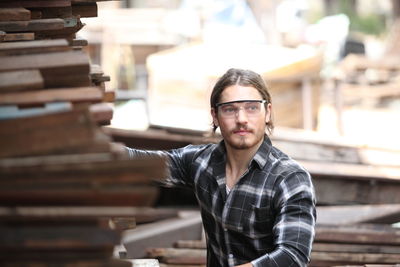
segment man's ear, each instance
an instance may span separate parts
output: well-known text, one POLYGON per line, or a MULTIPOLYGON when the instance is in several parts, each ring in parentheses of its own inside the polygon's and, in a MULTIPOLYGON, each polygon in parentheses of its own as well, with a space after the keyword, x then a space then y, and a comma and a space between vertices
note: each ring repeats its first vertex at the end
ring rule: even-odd
POLYGON ((213 119, 213 123, 216 127, 220 127, 219 126, 217 115, 215 108, 211 108, 211 115, 213 119))
POLYGON ((270 122, 271 119, 272 105, 273 104, 269 103, 266 105, 266 123, 270 122))

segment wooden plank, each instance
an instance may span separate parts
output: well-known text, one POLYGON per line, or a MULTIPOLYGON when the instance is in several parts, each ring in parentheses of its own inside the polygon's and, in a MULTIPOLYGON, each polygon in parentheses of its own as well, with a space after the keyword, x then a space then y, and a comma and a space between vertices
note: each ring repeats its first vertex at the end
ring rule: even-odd
MULTIPOLYGON (((390 254, 368 253, 353 253, 323 252, 312 252, 311 255, 312 262, 315 261, 320 261, 331 262, 330 266, 338 262, 353 263, 359 264, 372 263, 379 263, 383 264, 388 263, 396 263, 400 262, 400 254, 390 254)), ((313 262, 309 265, 313 266, 313 262)))
POLYGON ((186 212, 181 212, 178 218, 173 218, 137 226, 136 229, 124 232, 122 242, 126 249, 128 258, 145 258, 147 248, 156 246, 159 247, 171 247, 177 240, 188 239, 200 239, 202 228, 201 217, 198 211, 188 211, 186 212))
POLYGON ((4 1, 0 2, 0 7, 23 7, 27 8, 40 7, 60 7, 71 6, 71 0, 14 0, 10 1, 4 1))
POLYGON ((200 249, 206 249, 207 247, 206 241, 204 240, 179 240, 175 243, 175 247, 179 248, 183 248, 200 249))
POLYGON ((69 51, 65 52, 59 52, 44 54, 45 55, 37 54, 28 55, 12 56, 2 57, 2 63, 0 66, 0 72, 24 69, 40 69, 41 72, 44 78, 47 76, 57 75, 78 74, 89 74, 89 59, 86 53, 79 51, 69 51))
POLYGON ((30 20, 31 18, 31 12, 28 10, 24 8, 18 7, 20 8, 0 8, 0 21, 23 21, 30 20))
POLYGON ((63 29, 65 23, 63 19, 55 18, 51 19, 41 19, 25 21, 6 21, 0 22, 0 30, 7 32, 20 32, 33 31, 37 31, 56 30, 63 29))
POLYGON ((319 224, 344 224, 367 223, 378 223, 391 224, 396 223, 400 221, 400 204, 384 204, 380 205, 357 205, 335 206, 317 206, 317 216, 319 224))
MULTIPOLYGON (((65 205, 69 206, 73 205, 100 206, 134 206, 138 207, 154 205, 159 193, 158 188, 151 186, 143 186, 122 184, 112 187, 111 182, 107 185, 97 186, 95 181, 87 184, 86 188, 82 188, 82 184, 74 184, 69 188, 65 188, 64 184, 58 185, 63 188, 54 188, 54 186, 48 188, 25 190, 18 189, 14 190, 1 190, 0 199, 2 204, 11 206, 16 205, 33 206, 42 205, 53 205, 60 206, 65 205)), ((43 187, 43 184, 39 184, 38 187, 43 187)), ((135 171, 131 169, 131 173, 135 171)))
POLYGON ((159 258, 162 262, 170 264, 206 264, 206 250, 202 249, 187 249, 165 248, 148 248, 147 253, 148 257, 154 257, 159 258))
POLYGON ((71 50, 71 48, 66 40, 60 39, 54 40, 39 40, 28 42, 9 42, 0 44, 0 56, 4 56, 19 55, 35 53, 56 52, 66 51, 71 50))
POLYGON ((93 2, 95 3, 85 2, 87 3, 73 4, 72 7, 72 14, 74 15, 78 15, 81 17, 96 17, 98 16, 98 12, 97 3, 93 2))
MULTIPOLYGON (((22 218, 20 219, 28 218, 35 221, 49 221, 52 219, 57 219, 60 223, 67 218, 77 218, 75 219, 94 218, 128 217, 137 216, 142 216, 142 214, 162 213, 168 211, 168 209, 158 209, 143 207, 144 208, 134 207, 106 207, 108 206, 100 207, 59 207, 43 206, 41 207, 0 207, 0 221, 4 221, 10 218, 13 219, 22 218)), ((175 209, 175 216, 177 211, 175 209)))
POLYGON ((4 157, 33 154, 38 153, 47 153, 65 148, 93 144, 95 139, 95 128, 88 112, 83 110, 73 110, 71 111, 28 118, 21 118, 12 120, 0 121, 0 145, 2 148, 0 152, 0 157, 4 157), (68 131, 64 130, 68 127, 68 131))
POLYGON ((360 204, 395 204, 400 202, 400 194, 398 194, 400 187, 399 182, 396 180, 387 181, 389 180, 371 179, 360 179, 357 177, 345 177, 347 178, 332 176, 321 176, 311 173, 319 205, 347 205, 351 204, 355 205, 360 204))
POLYGON ((0 31, 0 42, 4 41, 6 34, 4 31, 0 31))
MULTIPOLYGON (((35 260, 27 261, 18 261, 18 256, 15 256, 13 261, 9 261, 2 263, 4 267, 35 267, 39 266, 44 267, 52 267, 56 266, 61 267, 83 266, 88 267, 132 267, 132 263, 130 261, 111 258, 100 257, 96 256, 88 257, 87 259, 80 254, 80 257, 79 255, 71 259, 67 259, 63 260, 56 258, 62 258, 55 255, 51 260, 45 259, 37 259, 37 256, 35 260)), ((69 254, 64 253, 64 258, 69 254)))
POLYGON ((96 104, 92 104, 89 108, 90 113, 92 116, 93 120, 103 125, 105 124, 109 124, 113 116, 113 108, 107 103, 100 103, 96 104))
POLYGON ((317 227, 316 230, 315 242, 323 242, 355 244, 385 245, 393 245, 400 246, 400 230, 389 226, 372 225, 372 226, 368 228, 357 225, 352 227, 339 227, 335 226, 327 227, 317 227))
POLYGON ((48 103, 41 107, 27 108, 19 109, 18 106, 0 106, 0 120, 7 120, 21 118, 26 117, 30 117, 49 114, 60 112, 69 111, 73 109, 73 105, 69 102, 58 102, 54 103, 48 103))
POLYGON ((325 243, 315 242, 312 247, 312 251, 319 252, 336 252, 355 253, 359 253, 394 254, 398 254, 400 247, 398 246, 386 246, 378 244, 379 245, 373 245, 353 244, 331 243, 325 243))
POLYGON ((68 7, 55 7, 37 8, 31 9, 31 11, 40 12, 41 14, 41 18, 47 18, 45 19, 52 18, 70 18, 73 16, 72 11, 72 7, 70 6, 66 6, 68 7))
POLYGON ((10 105, 29 106, 43 104, 51 102, 68 101, 75 103, 84 102, 91 102, 93 103, 102 101, 103 93, 96 87, 83 87, 81 88, 73 88, 41 90, 31 91, 12 93, 6 93, 0 94, 0 105, 10 105))
POLYGON ((39 250, 45 248, 46 250, 53 249, 73 249, 88 248, 98 246, 108 246, 118 244, 120 240, 120 236, 117 232, 110 229, 102 229, 99 227, 80 225, 62 226, 50 226, 42 227, 33 225, 29 226, 10 227, 4 226, 0 228, 0 247, 3 251, 8 248, 29 249, 38 248, 39 250))
POLYGON ((31 41, 35 39, 35 34, 31 32, 27 32, 25 33, 7 33, 4 39, 5 42, 22 41, 31 41))
POLYGON ((9 92, 40 89, 44 88, 44 82, 43 78, 38 70, 22 70, 20 71, 16 71, 4 72, 0 73, 0 93, 9 92))
POLYGON ((48 89, 55 88, 76 87, 90 87, 92 86, 88 75, 84 73, 80 74, 64 74, 46 75, 46 72, 42 71, 45 73, 44 80, 45 84, 45 88, 50 88, 48 89))
POLYGON ((77 38, 79 39, 73 39, 71 45, 71 46, 75 47, 86 46, 88 45, 88 41, 85 39, 81 39, 77 38))

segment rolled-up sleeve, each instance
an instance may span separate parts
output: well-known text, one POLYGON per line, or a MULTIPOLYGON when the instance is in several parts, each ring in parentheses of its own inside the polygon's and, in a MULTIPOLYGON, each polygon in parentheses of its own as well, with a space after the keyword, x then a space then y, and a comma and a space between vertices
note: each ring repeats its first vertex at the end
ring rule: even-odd
POLYGON ((304 171, 299 171, 288 174, 281 180, 277 186, 274 198, 274 208, 276 212, 276 217, 273 229, 274 241, 274 250, 252 261, 253 266, 257 267, 266 266, 306 266, 310 259, 311 250, 315 232, 314 230, 316 218, 315 203, 316 205, 315 193, 309 173, 304 171))

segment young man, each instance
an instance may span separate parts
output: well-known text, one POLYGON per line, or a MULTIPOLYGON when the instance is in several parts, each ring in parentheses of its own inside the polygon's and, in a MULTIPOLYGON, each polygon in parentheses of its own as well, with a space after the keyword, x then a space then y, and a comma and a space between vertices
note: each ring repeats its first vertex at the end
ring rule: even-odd
POLYGON ((211 113, 213 118, 214 130, 219 127, 223 138, 219 144, 195 145, 169 151, 146 151, 127 148, 131 157, 144 156, 167 156, 170 173, 167 178, 168 184, 190 187, 198 199, 207 241, 207 267, 220 266, 305 266, 309 262, 314 233, 316 215, 315 210, 315 194, 309 173, 296 162, 273 146, 265 131, 266 127, 270 133, 273 128, 271 117, 271 97, 261 76, 251 71, 238 69, 229 69, 217 82, 211 95, 211 113))

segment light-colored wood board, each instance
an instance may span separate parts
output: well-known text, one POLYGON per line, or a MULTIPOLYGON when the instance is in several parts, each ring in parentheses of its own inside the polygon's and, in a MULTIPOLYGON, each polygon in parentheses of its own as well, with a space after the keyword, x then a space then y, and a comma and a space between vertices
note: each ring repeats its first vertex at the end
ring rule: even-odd
POLYGON ((51 102, 67 101, 74 102, 99 102, 102 100, 103 94, 97 87, 84 87, 82 88, 66 88, 32 91, 13 93, 8 93, 0 94, 0 105, 36 105, 51 102))
POLYGON ((35 53, 56 52, 66 51, 71 50, 71 48, 66 40, 62 39, 57 39, 55 40, 38 40, 27 42, 9 42, 0 44, 0 56, 5 56, 18 55, 35 53))
POLYGON ((43 78, 38 70, 23 70, 19 71, 1 72, 0 75, 0 93, 9 92, 40 89, 44 88, 44 82, 43 78))
POLYGON ((7 33, 4 39, 4 42, 24 41, 31 41, 35 39, 35 34, 32 32, 27 32, 25 33, 7 33))
POLYGON ((66 52, 62 52, 48 53, 43 55, 41 54, 23 55, 2 57, 2 63, 0 66, 0 72, 24 69, 40 69, 45 79, 47 75, 52 76, 52 75, 83 74, 89 74, 89 59, 87 54, 81 51, 68 51, 66 52))

